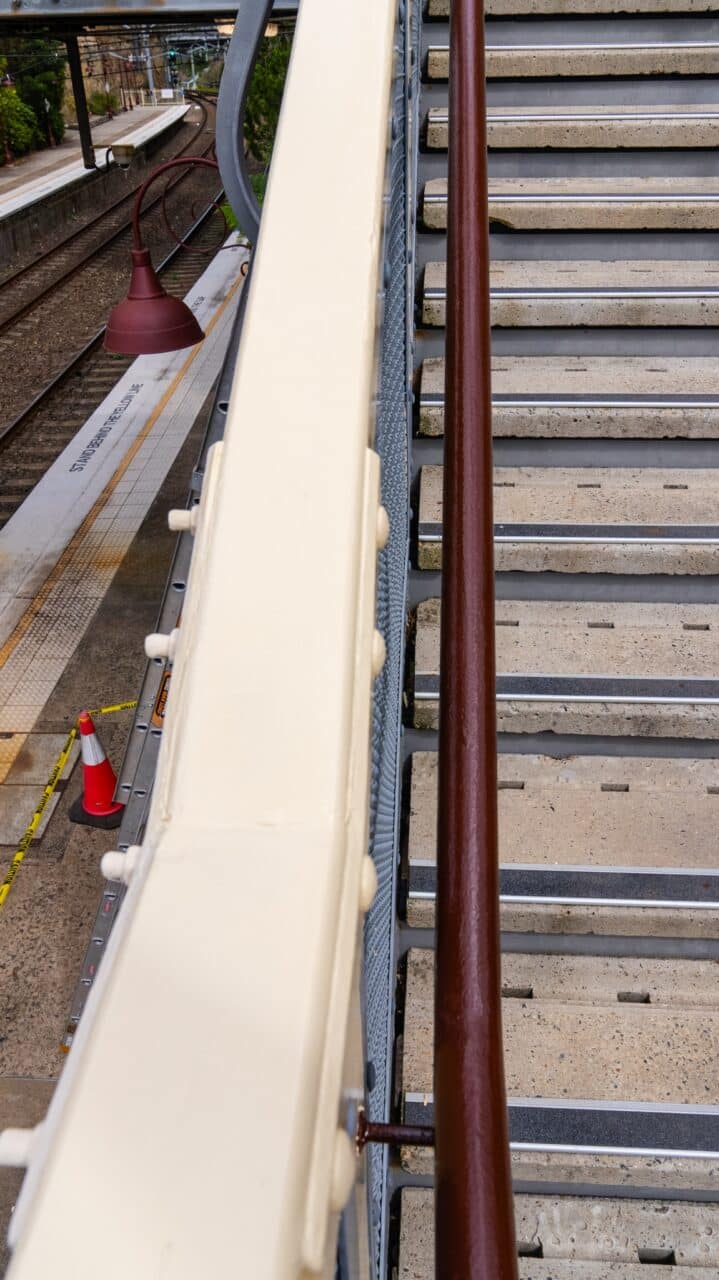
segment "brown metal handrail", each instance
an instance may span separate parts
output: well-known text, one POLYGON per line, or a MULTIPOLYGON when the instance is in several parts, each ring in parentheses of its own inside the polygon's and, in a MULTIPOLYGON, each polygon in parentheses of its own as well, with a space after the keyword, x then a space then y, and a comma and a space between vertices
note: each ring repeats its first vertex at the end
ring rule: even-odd
POLYGON ((501 1021, 497 804, 488 203, 483 4, 480 0, 452 0, 450 33, 448 235, 440 705, 439 805, 436 931, 435 1084, 436 1276, 445 1280, 517 1280, 517 1267, 501 1021))

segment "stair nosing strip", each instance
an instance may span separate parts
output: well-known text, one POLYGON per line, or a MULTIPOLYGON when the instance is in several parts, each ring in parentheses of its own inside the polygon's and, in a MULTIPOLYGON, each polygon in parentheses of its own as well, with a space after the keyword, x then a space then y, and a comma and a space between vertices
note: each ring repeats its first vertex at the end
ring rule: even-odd
MULTIPOLYGON (((714 545, 719 543, 719 526, 697 525, 651 526, 608 524, 546 524, 497 522, 494 526, 494 542, 499 544, 581 545, 586 544, 651 545, 714 545)), ((440 522, 419 522, 418 535, 420 542, 431 544, 442 544, 443 528, 440 522)))
MULTIPOLYGON (((719 678, 697 677, 625 677, 582 675, 550 675, 539 673, 528 675, 513 673, 497 675, 497 701, 654 704, 673 704, 712 705, 719 704, 719 678)), ((439 701, 439 673, 415 673, 415 701, 439 701)))

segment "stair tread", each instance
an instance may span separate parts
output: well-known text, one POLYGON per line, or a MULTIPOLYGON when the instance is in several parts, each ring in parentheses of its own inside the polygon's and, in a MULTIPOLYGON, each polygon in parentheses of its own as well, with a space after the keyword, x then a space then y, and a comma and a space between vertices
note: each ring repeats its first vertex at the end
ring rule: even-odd
MULTIPOLYGON (((587 195, 610 199, 613 195, 639 200, 650 200, 656 196, 692 200, 696 197, 712 196, 719 199, 719 178, 715 176, 675 174, 671 175, 643 174, 634 176, 593 177, 589 176, 561 177, 500 177, 490 176, 488 186, 490 200, 504 194, 514 196, 535 196, 539 199, 555 196, 559 198, 587 195)), ((447 200, 447 178, 429 178, 423 185, 424 194, 436 199, 447 200)))
MULTIPOLYGON (((545 289, 565 291, 590 289, 603 291, 616 289, 633 291, 660 290, 706 290, 713 293, 719 290, 719 264, 709 261, 624 259, 606 260, 575 260, 558 258, 551 260, 494 259, 489 270, 492 291, 545 289)), ((425 269, 424 291, 446 290, 446 262, 429 262, 425 269)))
MULTIPOLYGON (((589 435, 643 437, 649 436, 714 437, 719 433, 719 368, 712 357, 619 356, 552 356, 495 356, 492 363, 493 425, 494 435, 582 436, 589 435)), ((422 362, 419 378, 419 430, 422 435, 443 435, 445 357, 429 357, 422 362)))
MULTIPOLYGON (((719 533, 716 472, 710 469, 499 467, 494 470, 494 520, 499 539, 531 535, 535 542, 498 541, 494 548, 497 571, 523 570, 528 571, 653 573, 715 573, 719 533), (589 538, 593 541, 552 542, 557 537, 589 538), (511 527, 516 525, 525 526, 524 533, 511 527)), ((442 502, 443 466, 430 464, 421 469, 419 502, 418 567, 436 570, 442 563, 442 502)))
MULTIPOLYGON (((558 1198, 517 1194, 515 1198, 516 1239, 527 1243, 541 1240, 544 1258, 519 1258, 520 1280, 664 1280, 676 1270, 666 1265, 639 1262, 638 1248, 673 1248, 678 1264, 692 1267, 693 1275, 716 1269, 719 1258, 719 1206, 692 1202, 673 1203, 639 1199, 607 1198, 589 1202, 586 1198, 567 1196, 558 1198)), ((403 1187, 401 1194, 401 1214, 398 1280, 434 1280, 434 1191, 429 1187, 403 1187)))
MULTIPOLYGON (((610 216, 615 230, 690 229, 716 229, 719 225, 719 181, 714 177, 674 174, 670 176, 641 174, 635 177, 543 177, 507 178, 489 177, 490 218, 518 229, 559 230, 604 229, 610 216)), ((430 230, 445 231, 447 224, 447 182, 445 178, 432 178, 424 184, 421 201, 423 223, 430 230)))
MULTIPOLYGON (((697 700, 716 696, 715 606, 701 604, 498 600, 497 605, 497 668, 503 696, 498 699, 497 720, 499 731, 628 734, 671 736, 715 737, 719 728, 719 704, 697 700), (706 682, 698 689, 685 683, 686 679, 706 682), (594 700, 579 701, 577 694, 591 694, 594 700), (603 680, 612 680, 611 701, 603 680), (537 700, 537 693, 550 693, 554 696, 537 700), (632 681, 630 687, 616 681, 632 681), (627 693, 637 701, 626 701, 627 693)), ((440 602, 434 598, 421 602, 417 609, 414 722, 417 728, 437 728, 440 602)))
MULTIPOLYGON (((700 604, 498 600, 496 604, 497 630, 497 668, 500 673, 539 673, 551 675, 607 675, 644 677, 648 672, 668 678, 699 677, 713 678, 716 673, 716 606, 700 604), (705 630, 689 630, 685 627, 709 627, 705 630)), ((439 669, 439 600, 422 601, 417 612, 416 672, 435 674, 439 669)))
MULTIPOLYGON (((634 147, 685 147, 693 149, 715 145, 719 132, 719 111, 715 102, 670 103, 666 102, 616 105, 598 100, 596 103, 554 103, 541 106, 491 106, 487 111, 488 143, 491 148, 516 147, 531 149, 546 147, 560 149, 634 147)), ((426 120, 426 145, 431 150, 446 151, 448 144, 448 108, 444 105, 430 107, 426 120)))
MULTIPOLYGON (((500 834, 500 859, 503 864, 626 866, 697 869, 715 866, 719 795, 707 790, 719 787, 719 761, 685 758, 656 758, 580 756, 558 759, 544 755, 498 754, 500 834), (619 784, 628 786, 628 791, 601 790, 619 784), (506 785, 522 782, 522 790, 506 785)), ((409 861, 436 862, 437 782, 438 756, 430 751, 412 755, 409 861)))
MULTIPOLYGON (((516 467, 497 466, 494 470, 494 515, 496 524, 517 522, 578 524, 715 526, 719 515, 717 504, 717 473, 713 469, 516 467)), ((428 465, 421 469, 419 524, 442 524, 442 465, 428 465)))
MULTIPOLYGON (((627 325, 634 327, 658 325, 719 325, 719 267, 715 262, 627 259, 582 261, 558 258, 553 260, 515 259, 493 259, 490 268, 493 324, 508 327, 522 325, 579 325, 588 326, 627 325)), ((425 267, 422 309, 423 324, 444 328, 446 313, 446 262, 431 262, 425 267)))
MULTIPOLYGON (((503 16, 519 16, 541 14, 567 15, 597 13, 619 14, 624 13, 700 13, 712 13, 713 10, 706 0, 487 0, 485 10, 488 15, 503 16)), ((435 20, 449 19, 451 11, 451 0, 428 0, 428 18, 435 20)))
MULTIPOLYGON (((505 954, 502 958, 502 982, 517 989, 526 985, 574 994, 575 998, 505 998, 502 1002, 507 1094, 509 1098, 575 1099, 690 1105, 718 1104, 717 1065, 719 1058, 719 1007, 712 992, 716 987, 716 965, 710 961, 667 961, 505 954), (674 981, 677 998, 671 1005, 620 1003, 615 996, 628 983, 650 985, 655 978, 665 984, 665 995, 674 981), (562 969, 566 977, 561 986, 550 986, 562 969), (575 997, 584 989, 586 1002, 575 997), (693 987, 695 1004, 688 1004, 693 987)), ((432 1096, 433 1076, 434 954, 428 950, 412 950, 408 956, 402 1075, 404 1095, 432 1096)))
MULTIPOLYGON (((494 38, 486 44, 486 73, 488 78, 531 77, 653 75, 711 75, 716 67, 717 42, 647 41, 635 40, 621 48, 621 42, 576 40, 571 43, 554 41, 508 42, 498 49, 494 38)), ((438 41, 429 47, 426 63, 426 78, 430 81, 446 82, 449 72, 449 46, 438 41)))

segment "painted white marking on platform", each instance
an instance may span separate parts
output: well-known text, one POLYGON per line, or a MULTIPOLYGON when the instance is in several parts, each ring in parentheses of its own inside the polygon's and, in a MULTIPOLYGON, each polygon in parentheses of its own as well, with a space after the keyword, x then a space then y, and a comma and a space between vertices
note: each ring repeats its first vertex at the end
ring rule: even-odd
POLYGON ((138 358, 0 533, 0 562, 3 578, 0 599, 0 645, 11 642, 18 623, 32 610, 23 633, 0 671, 0 731, 29 732, 86 630, 190 430, 220 370, 239 298, 242 268, 249 254, 234 235, 228 248, 215 257, 186 299, 204 327, 216 315, 216 323, 199 347, 168 355, 138 358), (85 531, 80 528, 135 445, 136 451, 85 531), (79 530, 79 540, 54 579, 52 572, 79 530))

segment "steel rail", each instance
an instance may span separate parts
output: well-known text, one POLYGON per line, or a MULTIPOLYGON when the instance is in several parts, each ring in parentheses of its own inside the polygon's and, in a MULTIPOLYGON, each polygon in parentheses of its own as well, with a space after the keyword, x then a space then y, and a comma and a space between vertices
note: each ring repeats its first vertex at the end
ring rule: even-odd
MULTIPOLYGON (((0 320, 0 334, 4 333, 18 323, 42 304, 63 285, 96 260, 108 249, 132 230, 132 214, 122 225, 111 232, 98 244, 91 249, 83 259, 73 263, 52 280, 37 294, 21 305, 13 312, 0 320)), ((189 175, 189 170, 169 182, 163 193, 158 194, 145 208, 142 215, 144 219, 166 199, 167 193, 175 190, 189 175)), ((38 265, 57 250, 53 249, 44 257, 22 269, 23 273, 27 270, 38 265)), ((0 293, 16 282, 16 276, 5 282, 0 282, 0 293)), ((183 155, 187 148, 183 148, 181 152, 165 165, 169 165, 181 159, 191 159, 183 155)), ((145 184, 143 183, 122 199, 135 198, 145 184)), ((214 144, 211 141, 202 153, 203 160, 210 155, 214 144)), ((77 234, 81 234, 86 228, 82 228, 77 234)), ((65 242, 55 248, 62 248, 65 242)))
POLYGON ((444 1280, 518 1280, 501 1019, 495 676, 488 182, 483 5, 480 0, 453 0, 450 37, 450 108, 455 125, 450 132, 446 348, 446 405, 444 487, 445 538, 443 556, 438 837, 434 1088, 435 1094, 436 1274, 444 1280))
MULTIPOLYGON (((50 381, 16 417, 4 427, 0 429, 0 450, 8 441, 23 425, 30 416, 51 393, 57 389, 65 380, 104 338, 107 326, 103 325, 64 366, 54 375, 50 381)), ((217 202, 222 193, 220 192, 198 217, 185 234, 184 241, 195 235, 217 208, 217 202)), ((158 275, 171 265, 184 246, 179 243, 174 245, 156 269, 158 275)))
MULTIPOLYGON (((57 253, 67 248, 78 239, 90 231, 117 210, 133 199, 142 182, 138 181, 137 185, 132 188, 81 226, 72 231, 63 239, 54 244, 40 255, 11 274, 0 279, 0 297, 21 279, 40 267, 57 253)), ((200 133, 205 131, 207 124, 207 109, 204 98, 192 99, 192 104, 198 106, 203 113, 203 117, 200 127, 200 133)), ((175 153, 178 157, 184 155, 197 141, 198 134, 196 133, 175 153)), ((123 229, 130 226, 129 218, 123 229)), ((107 241, 103 241, 98 248, 102 248, 107 241)), ((6 325, 6 320, 2 320, 2 325, 6 325)), ((39 293, 38 298, 45 296, 39 293)))

